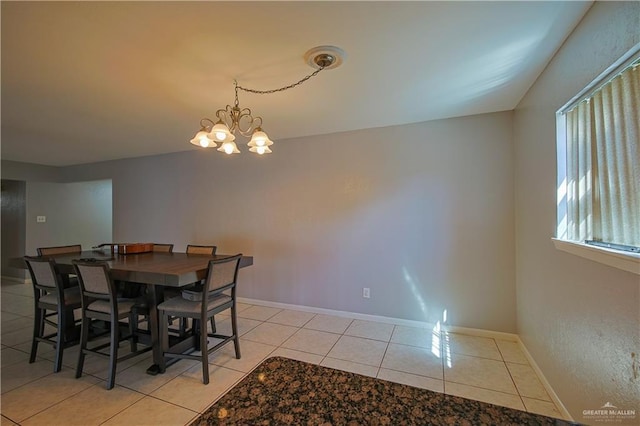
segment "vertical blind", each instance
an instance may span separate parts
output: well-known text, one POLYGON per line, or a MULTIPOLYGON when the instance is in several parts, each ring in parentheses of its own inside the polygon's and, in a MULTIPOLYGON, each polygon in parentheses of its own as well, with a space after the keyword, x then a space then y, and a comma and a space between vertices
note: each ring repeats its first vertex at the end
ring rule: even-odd
POLYGON ((591 239, 640 247, 640 60, 636 62, 604 85, 588 98, 582 101, 566 114, 567 168, 567 235, 570 240, 577 241, 591 239))

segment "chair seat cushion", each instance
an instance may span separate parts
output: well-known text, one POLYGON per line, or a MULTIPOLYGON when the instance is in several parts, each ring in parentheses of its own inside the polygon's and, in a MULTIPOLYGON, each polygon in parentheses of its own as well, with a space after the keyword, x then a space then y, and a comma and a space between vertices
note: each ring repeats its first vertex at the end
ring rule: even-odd
MULTIPOLYGON (((80 288, 76 287, 68 288, 64 289, 65 304, 68 306, 75 305, 79 306, 81 302, 80 288)), ((57 305, 57 295, 54 293, 50 293, 39 298, 39 302, 45 304, 53 305, 57 305)))
MULTIPOLYGON (((163 311, 170 315, 178 316, 182 315, 197 316, 201 313, 201 301, 192 301, 184 299, 181 295, 170 299, 158 305, 158 310, 163 311)), ((207 303, 207 311, 211 311, 217 308, 232 302, 232 298, 229 296, 224 294, 220 294, 213 297, 209 297, 207 303)))
MULTIPOLYGON (((111 314, 111 307, 109 301, 105 300, 98 300, 91 303, 87 306, 87 310, 91 311, 104 313, 111 314)), ((127 299, 118 300, 118 315, 130 313, 133 307, 136 303, 135 300, 127 299)))

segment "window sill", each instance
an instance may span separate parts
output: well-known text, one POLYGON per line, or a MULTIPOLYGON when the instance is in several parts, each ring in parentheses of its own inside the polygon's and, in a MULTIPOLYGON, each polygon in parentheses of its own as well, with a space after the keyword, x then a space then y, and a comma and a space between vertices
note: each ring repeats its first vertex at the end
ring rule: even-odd
POLYGON ((562 251, 610 266, 640 275, 640 254, 626 252, 600 247, 593 246, 582 243, 557 239, 558 238, 552 238, 555 248, 562 251))

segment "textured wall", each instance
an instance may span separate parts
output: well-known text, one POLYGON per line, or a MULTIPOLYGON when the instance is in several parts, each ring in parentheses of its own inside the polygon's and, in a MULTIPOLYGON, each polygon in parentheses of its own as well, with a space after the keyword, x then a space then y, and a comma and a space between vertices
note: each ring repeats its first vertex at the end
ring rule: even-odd
POLYGON ((518 332, 560 397, 576 420, 592 424, 593 419, 582 415, 583 410, 596 410, 608 402, 622 409, 635 409, 640 421, 640 377, 633 378, 632 353, 636 353, 636 367, 640 346, 640 276, 555 250, 550 238, 555 234, 556 204, 555 111, 571 98, 640 40, 640 2, 596 2, 592 8, 517 108, 514 123, 516 163, 516 203, 518 332))
POLYGON ((511 113, 501 113, 375 129, 276 142, 273 155, 260 158, 246 152, 231 158, 214 151, 194 150, 181 153, 66 168, 66 180, 113 178, 115 240, 173 242, 180 251, 189 243, 216 243, 224 253, 239 252, 255 255, 255 266, 242 271, 240 296, 272 301, 422 321, 441 321, 445 310, 450 324, 508 332, 515 332, 515 312, 513 210, 513 163, 511 113), (362 299, 362 287, 371 288, 371 299, 362 299))

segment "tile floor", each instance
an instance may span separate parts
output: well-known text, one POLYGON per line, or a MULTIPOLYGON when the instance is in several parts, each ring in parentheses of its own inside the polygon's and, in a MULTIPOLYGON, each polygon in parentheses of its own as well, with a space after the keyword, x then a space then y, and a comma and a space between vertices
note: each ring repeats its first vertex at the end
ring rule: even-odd
MULTIPOLYGON (((84 376, 78 380, 74 378, 77 347, 65 350, 62 372, 53 374, 53 351, 50 346, 40 345, 37 362, 28 364, 32 323, 32 291, 30 285, 3 282, 1 289, 1 423, 27 425, 103 425, 185 425, 195 418, 268 356, 283 356, 418 387, 554 417, 562 417, 516 342, 436 331, 429 328, 417 328, 240 303, 238 311, 242 358, 236 361, 231 344, 209 358, 211 382, 208 386, 202 385, 201 366, 196 361, 183 360, 169 367, 164 375, 150 376, 144 372, 150 364, 150 352, 117 365, 116 388, 110 391, 105 390, 106 360, 87 355, 84 376)), ((218 327, 223 331, 230 328, 229 317, 218 317, 218 327)))

